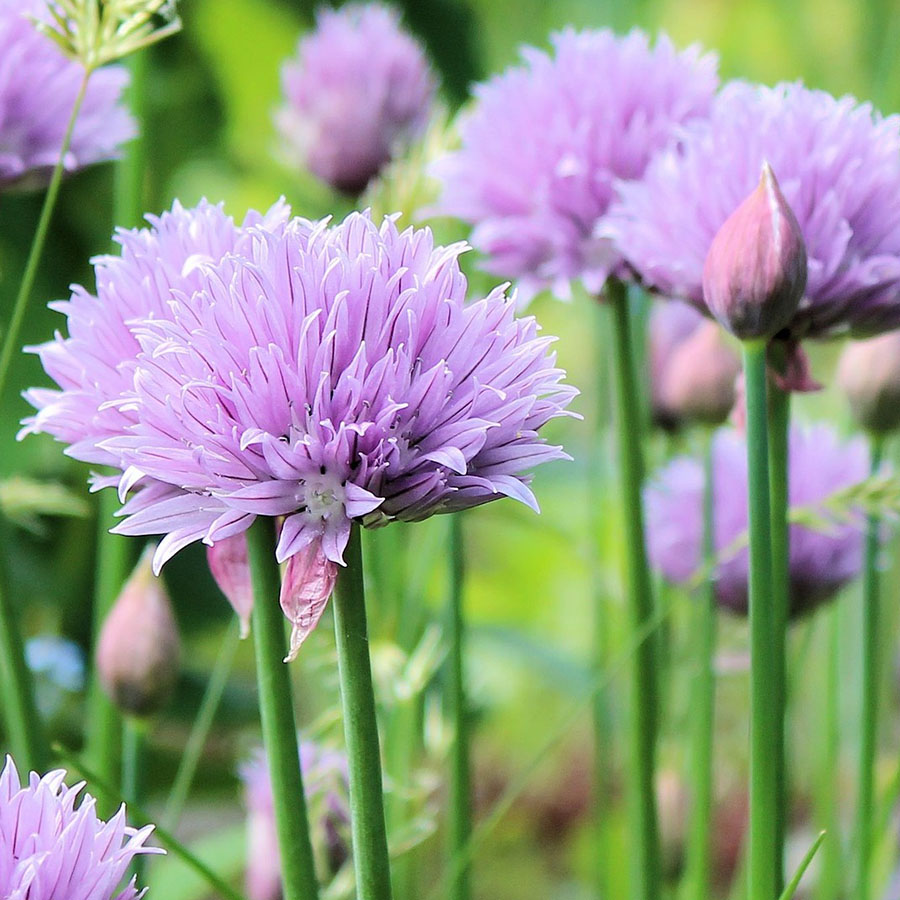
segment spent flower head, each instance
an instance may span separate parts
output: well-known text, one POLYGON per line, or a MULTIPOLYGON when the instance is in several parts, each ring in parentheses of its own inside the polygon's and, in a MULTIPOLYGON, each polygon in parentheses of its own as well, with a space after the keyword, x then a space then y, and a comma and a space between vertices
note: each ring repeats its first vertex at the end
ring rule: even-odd
POLYGON ((67 56, 81 63, 89 72, 109 62, 115 61, 180 31, 181 23, 177 13, 175 0, 47 0, 46 5, 50 18, 36 17, 34 21, 37 28, 55 42, 67 56))
MULTIPOLYGON (((275 555, 283 562, 303 552, 299 568, 326 590, 342 557, 353 522, 372 527, 467 508, 508 496, 536 508, 528 474, 539 463, 567 457, 538 434, 548 421, 564 414, 574 395, 533 318, 516 318, 514 301, 499 287, 482 300, 466 304, 467 283, 457 262, 466 245, 436 246, 428 228, 399 231, 390 217, 379 223, 356 212, 337 224, 285 218, 281 206, 236 228, 218 208, 203 205, 196 210, 176 209, 148 230, 120 233, 124 256, 97 260, 98 296, 76 287, 70 301, 55 306, 68 316, 69 333, 37 349, 60 390, 35 389, 26 394, 38 411, 24 431, 46 431, 68 443, 71 456, 119 468, 118 487, 125 503, 119 534, 165 534, 156 553, 156 567, 193 540, 211 544, 244 532, 258 516, 284 517, 275 555)), ((295 627, 304 630, 310 619, 292 604, 295 627)), ((321 599, 302 594, 312 610, 321 599)))
MULTIPOLYGON (((704 474, 701 461, 684 456, 671 462, 655 475, 646 488, 648 551, 652 565, 673 583, 690 584, 702 568, 704 474)), ((745 538, 747 530, 747 461, 745 439, 736 429, 722 428, 714 435, 713 458, 714 549, 718 559, 713 576, 717 600, 723 607, 743 615, 748 610, 748 555, 745 538)), ((800 616, 832 597, 861 571, 864 537, 858 522, 836 522, 825 532, 797 524, 789 526, 790 616, 800 616)), ((789 502, 792 507, 818 507, 839 490, 864 481, 868 474, 868 455, 865 441, 858 439, 843 443, 829 426, 819 425, 808 428, 792 428, 789 437, 789 502)))
MULTIPOLYGON (((44 186, 60 156, 67 128, 84 76, 83 70, 36 30, 28 15, 39 16, 46 8, 37 0, 0 0, 0 190, 14 188, 19 190, 44 186)), ((108 67, 94 73, 89 80, 63 163, 67 172, 116 157, 121 146, 135 135, 135 124, 122 102, 122 94, 128 80, 128 74, 120 67, 108 67)))
POLYGON ((847 398, 853 418, 866 430, 877 433, 887 433, 900 429, 900 332, 892 331, 867 340, 850 343, 844 350, 839 361, 837 378, 839 386, 847 398))
POLYGON ((401 27, 397 11, 379 3, 350 4, 338 10, 323 9, 318 12, 316 30, 301 38, 296 56, 287 61, 281 70, 285 100, 275 119, 284 143, 286 156, 338 190, 358 195, 391 159, 403 153, 426 129, 432 109, 436 83, 421 45, 401 27))
POLYGON ((434 166, 444 188, 437 210, 475 225, 471 241, 487 258, 486 268, 497 275, 516 278, 527 294, 549 286, 559 296, 568 296, 571 282, 579 279, 592 294, 600 291, 607 277, 620 271, 621 256, 602 232, 605 215, 617 192, 617 180, 639 179, 652 156, 668 144, 685 122, 706 115, 717 86, 716 58, 694 46, 679 52, 664 34, 654 44, 638 29, 620 37, 608 30, 579 32, 569 29, 552 36, 552 54, 528 47, 522 50, 523 62, 475 89, 475 103, 460 123, 462 146, 434 166))
POLYGON ((138 900, 145 893, 137 889, 134 876, 122 890, 120 884, 136 856, 165 852, 144 844, 155 827, 149 824, 138 830, 126 825, 124 804, 107 823, 97 817, 95 799, 86 793, 75 807, 85 782, 68 787, 64 782, 66 771, 54 770, 41 777, 33 772, 22 785, 12 759, 8 755, 0 779, 0 896, 9 900, 113 900, 138 900))

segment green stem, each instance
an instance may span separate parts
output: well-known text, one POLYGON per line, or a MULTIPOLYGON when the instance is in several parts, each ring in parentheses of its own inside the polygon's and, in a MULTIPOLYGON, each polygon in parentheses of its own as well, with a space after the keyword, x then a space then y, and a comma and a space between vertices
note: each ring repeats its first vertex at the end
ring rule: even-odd
MULTIPOLYGON (((631 631, 637 635, 654 616, 652 586, 645 548, 642 492, 643 470, 641 414, 633 360, 630 315, 625 285, 611 278, 606 287, 613 323, 614 379, 618 421, 616 431, 623 503, 623 525, 631 631)), ((657 719, 657 693, 655 659, 655 634, 639 644, 633 658, 631 675, 630 756, 630 800, 631 832, 635 839, 632 873, 632 897, 636 900, 658 900, 661 893, 661 869, 655 793, 655 763, 657 719)))
POLYGON ((787 635, 789 616, 789 598, 790 574, 788 513, 789 503, 789 446, 790 395, 781 389, 770 380, 768 386, 769 475, 771 514, 772 567, 774 618, 773 672, 772 681, 775 697, 774 721, 776 748, 772 762, 776 778, 776 835, 775 858, 777 892, 781 892, 784 885, 784 847, 788 809, 787 751, 786 746, 787 684, 787 635))
POLYGON ((708 900, 710 893, 712 819, 714 791, 713 753, 715 697, 716 682, 715 675, 716 618, 717 610, 713 572, 715 557, 714 524, 714 498, 713 435, 711 431, 706 435, 704 454, 703 534, 703 568, 710 573, 697 604, 694 661, 696 668, 691 705, 693 721, 692 776, 693 795, 691 827, 687 852, 687 882, 691 896, 699 900, 708 900))
POLYGON ((150 56, 146 49, 130 55, 126 62, 131 77, 126 99, 132 113, 138 124, 138 135, 124 147, 122 156, 115 169, 114 201, 114 218, 117 226, 129 228, 140 226, 145 210, 145 181, 147 165, 146 116, 146 86, 150 56))
MULTIPOLYGON (((92 620, 93 646, 96 647, 103 624, 114 604, 133 565, 133 546, 127 537, 110 534, 109 528, 119 504, 115 489, 105 489, 99 494, 98 515, 98 538, 92 620)), ((87 706, 87 727, 85 757, 88 763, 106 783, 115 784, 119 782, 119 755, 122 732, 120 715, 101 685, 95 669, 93 668, 88 689, 87 706)))
POLYGON ((37 771, 43 773, 47 760, 46 747, 41 723, 35 700, 33 680, 25 658, 24 647, 18 620, 18 612, 11 603, 9 587, 5 578, 0 583, 0 683, 2 687, 4 720, 10 747, 20 772, 37 771))
MULTIPOLYGON (((122 794, 130 798, 139 805, 144 805, 144 782, 146 723, 131 716, 124 716, 122 722, 122 794)), ((132 871, 140 882, 142 874, 142 862, 139 856, 133 860, 132 871)))
POLYGON ((777 750, 777 730, 775 722, 777 703, 773 674, 775 670, 775 613, 772 592, 772 576, 766 388, 767 376, 765 340, 744 341, 743 349, 747 413, 747 430, 749 549, 749 608, 751 664, 750 757, 750 813, 748 867, 749 875, 749 897, 759 900, 777 896, 776 857, 777 773, 772 763, 777 750))
POLYGON ((390 900, 392 891, 385 823, 380 752, 369 653, 359 526, 354 525, 345 553, 347 565, 339 574, 334 597, 334 616, 346 745, 349 765, 353 850, 358 900, 390 900))
POLYGON ((816 893, 818 900, 835 900, 842 895, 842 857, 839 802, 840 744, 840 683, 841 607, 837 601, 827 610, 828 646, 825 660, 826 670, 822 765, 817 798, 820 805, 819 818, 822 826, 827 833, 827 838, 822 847, 821 872, 816 893))
POLYGON ((280 574, 274 558, 275 536, 273 520, 259 517, 247 532, 248 553, 254 594, 252 625, 256 657, 261 723, 273 792, 275 819, 280 856, 284 900, 316 900, 318 892, 300 764, 289 668, 283 661, 286 655, 285 622, 279 603, 280 574))
MULTIPOLYGON (((876 514, 868 516, 865 549, 862 616, 863 620, 861 658, 861 736, 858 781, 859 792, 856 823, 856 845, 858 857, 858 877, 856 900, 871 900, 871 864, 873 844, 874 796, 874 766, 877 742, 879 683, 879 582, 878 563, 880 519, 876 514)), ((884 438, 874 433, 871 437, 871 474, 877 474, 883 457, 884 438)))
MULTIPOLYGON (((464 537, 461 513, 450 516, 450 580, 449 633, 450 637, 448 698, 455 734, 452 750, 451 805, 451 860, 460 855, 468 844, 471 834, 471 785, 467 701, 464 672, 465 629, 463 603, 464 569, 464 537)), ((464 864, 457 871, 449 893, 450 900, 467 900, 471 897, 470 866, 464 864)))
POLYGON ((176 775, 169 794, 162 819, 169 831, 176 829, 189 794, 197 768, 230 674, 239 642, 240 628, 236 618, 231 624, 222 643, 199 708, 186 743, 176 775))
POLYGON ((38 269, 64 172, 65 157, 68 152, 78 114, 84 99, 91 70, 85 69, 68 122, 58 160, 53 170, 25 267, 24 273, 14 303, 12 314, 0 348, 0 400, 4 394, 13 353, 18 346, 19 335, 38 269))

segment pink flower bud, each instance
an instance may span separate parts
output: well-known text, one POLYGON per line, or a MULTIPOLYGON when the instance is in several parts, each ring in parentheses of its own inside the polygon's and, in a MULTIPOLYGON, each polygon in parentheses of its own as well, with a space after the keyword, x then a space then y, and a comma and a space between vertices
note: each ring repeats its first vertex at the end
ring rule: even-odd
POLYGON ((900 332, 894 331, 874 338, 849 344, 843 352, 838 367, 838 382, 849 400, 853 417, 866 430, 880 433, 893 431, 900 428, 900 332))
POLYGON ((241 533, 218 541, 207 548, 207 559, 210 571, 218 586, 239 617, 241 629, 241 637, 245 639, 249 632, 250 618, 253 606, 253 591, 248 556, 246 533, 241 533))
POLYGON ((677 420, 714 425, 724 423, 735 404, 736 396, 736 380, 741 369, 740 358, 728 343, 719 325, 707 320, 688 338, 678 346, 665 369, 660 390, 663 404, 677 420))
POLYGON ((315 627, 322 615, 333 590, 337 575, 337 565, 328 559, 323 552, 320 541, 316 540, 289 558, 286 565, 281 586, 280 601, 283 612, 292 624, 289 653, 284 662, 295 660, 302 644, 315 627))
POLYGON ((101 683, 112 700, 123 712, 142 717, 157 713, 169 699, 178 676, 180 653, 179 635, 170 600, 162 581, 152 574, 153 547, 148 547, 129 578, 102 626, 96 653, 96 664, 101 683))
POLYGON ((703 276, 704 299, 712 314, 730 331, 742 340, 771 337, 789 325, 803 295, 807 278, 807 258, 805 245, 797 219, 781 192, 774 174, 768 164, 764 163, 759 184, 723 224, 714 238, 705 261, 703 276))

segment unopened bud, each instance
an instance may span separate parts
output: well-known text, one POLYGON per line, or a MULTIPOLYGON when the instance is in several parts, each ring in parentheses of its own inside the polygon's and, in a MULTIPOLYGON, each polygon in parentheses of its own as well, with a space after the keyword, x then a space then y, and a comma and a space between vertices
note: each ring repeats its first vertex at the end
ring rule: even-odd
POLYGON ((772 169, 765 162, 758 186, 729 217, 716 234, 705 261, 703 276, 703 297, 711 312, 722 325, 742 340, 772 337, 788 325, 796 312, 806 286, 807 274, 807 256, 803 237, 796 217, 782 194, 772 169))
POLYGON ((680 421, 716 425, 724 422, 734 406, 736 398, 736 380, 741 368, 740 358, 727 342, 720 326, 712 321, 706 321, 674 351, 665 372, 660 389, 664 406, 680 421))
POLYGON ((207 549, 207 559, 210 571, 218 586, 239 617, 242 639, 248 635, 250 619, 253 606, 253 593, 248 554, 246 534, 242 533, 218 541, 207 549))
POLYGON ((838 368, 838 382, 850 402, 851 412, 858 423, 868 431, 879 433, 889 432, 900 428, 900 332, 895 331, 867 340, 854 342, 848 345, 841 356, 838 368))
POLYGON ((164 707, 171 694, 177 679, 180 654, 180 641, 171 603, 162 581, 152 574, 153 547, 145 551, 103 624, 96 652, 96 663, 100 681, 108 695, 123 712, 142 717, 152 715, 164 707))

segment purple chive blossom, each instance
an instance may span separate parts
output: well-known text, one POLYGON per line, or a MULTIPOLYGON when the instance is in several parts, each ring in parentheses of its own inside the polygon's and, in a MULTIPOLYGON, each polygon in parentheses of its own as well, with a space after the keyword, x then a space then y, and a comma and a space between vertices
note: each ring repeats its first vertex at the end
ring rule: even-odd
POLYGON ((434 100, 435 82, 422 47, 402 29, 397 13, 388 7, 374 3, 349 5, 337 11, 324 9, 318 13, 316 30, 300 39, 297 55, 283 66, 282 77, 285 102, 275 117, 289 157, 338 190, 359 194, 390 160, 424 132, 434 100))
MULTIPOLYGON (((0 188, 36 186, 47 180, 49 172, 58 161, 66 129, 83 75, 82 65, 67 58, 53 41, 38 32, 28 17, 46 15, 46 4, 33 0, 0 0, 0 188)), ((71 171, 96 162, 116 158, 121 146, 135 135, 134 122, 120 100, 129 77, 122 67, 106 67, 91 74, 87 91, 64 162, 66 169, 71 171)))
POLYGON ((687 125, 678 147, 661 154, 651 163, 642 182, 621 184, 622 201, 612 213, 606 231, 647 284, 665 295, 683 297, 705 311, 702 286, 704 262, 718 229, 756 186, 764 161, 769 163, 800 226, 808 257, 808 279, 804 297, 785 334, 794 340, 840 333, 872 334, 900 326, 900 125, 900 116, 882 117, 850 97, 838 98, 791 83, 771 88, 733 82, 722 90, 707 121, 687 125))
POLYGON ((597 234, 616 192, 616 181, 640 178, 653 154, 668 144, 682 123, 707 113, 717 85, 716 58, 693 47, 679 53, 664 34, 652 48, 646 35, 636 30, 621 38, 608 30, 579 32, 570 29, 552 36, 552 55, 530 47, 522 50, 523 62, 476 89, 476 105, 461 124, 462 148, 435 165, 444 187, 438 210, 475 225, 471 242, 486 255, 489 272, 518 279, 528 294, 548 286, 559 296, 568 297, 570 281, 580 279, 591 293, 599 292, 608 276, 619 271, 621 259, 608 239, 597 234))
MULTIPOLYGON (((648 549, 652 565, 673 583, 688 583, 701 568, 703 468, 699 460, 685 457, 672 461, 652 479, 646 490, 648 549)), ((745 438, 732 428, 717 431, 713 444, 715 550, 722 558, 714 576, 717 601, 724 607, 744 615, 747 611, 748 556, 746 546, 735 553, 731 549, 747 530, 747 467, 745 438)), ((835 524, 825 533, 797 525, 790 526, 790 615, 799 616, 827 600, 860 572, 863 555, 863 533, 853 524, 835 524)), ((859 438, 843 444, 828 426, 820 425, 806 429, 792 428, 789 440, 790 505, 796 507, 815 506, 838 490, 864 481, 868 474, 868 455, 865 442, 859 438)))
MULTIPOLYGON (((295 219, 276 228, 270 220, 236 230, 206 209, 214 225, 229 234, 237 249, 221 258, 221 245, 189 253, 201 240, 204 218, 195 211, 172 212, 185 226, 153 265, 166 223, 160 219, 150 231, 122 234, 123 258, 98 260, 98 298, 79 288, 60 309, 68 315, 69 333, 38 349, 45 366, 62 391, 32 390, 26 395, 39 410, 25 430, 49 432, 69 443, 72 456, 118 467, 120 495, 128 496, 118 534, 165 534, 156 554, 156 569, 183 546, 199 539, 209 544, 244 532, 258 515, 284 517, 276 552, 280 563, 315 545, 304 557, 340 564, 353 520, 369 527, 459 510, 508 496, 536 508, 527 473, 540 463, 566 457, 561 448, 547 444, 537 433, 551 419, 563 414, 577 391, 561 383, 563 374, 533 318, 516 319, 513 299, 497 288, 485 299, 465 305, 467 283, 457 263, 465 244, 436 247, 429 229, 399 231, 389 218, 378 226, 365 214, 354 213, 338 225, 295 219), (133 247, 147 248, 147 256, 138 260, 133 247)), ((302 631, 308 618, 295 609, 294 625, 302 631)), ((330 580, 316 563, 318 583, 325 589, 330 580)))
POLYGON ((154 827, 148 825, 139 830, 126 825, 124 804, 108 823, 98 819, 94 799, 85 793, 76 809, 77 798, 84 786, 83 782, 70 787, 64 785, 65 771, 57 770, 40 777, 34 772, 23 787, 12 759, 8 755, 0 778, 0 896, 7 900, 110 900, 136 900, 145 894, 136 888, 134 877, 122 891, 118 887, 136 855, 164 852, 144 845, 154 827))
MULTIPOLYGON (((310 741, 300 743, 300 763, 312 832, 311 837, 320 872, 329 879, 339 871, 350 856, 350 822, 348 765, 345 755, 310 741)), ((281 900, 282 894, 280 861, 276 833, 272 787, 265 752, 261 748, 239 769, 245 788, 245 799, 248 815, 248 862, 246 876, 246 890, 249 900, 281 900)))
POLYGON ((688 339, 695 333, 705 320, 692 306, 679 302, 656 302, 652 306, 649 318, 648 337, 651 406, 654 423, 666 430, 674 430, 681 424, 679 415, 669 407, 664 396, 667 371, 673 358, 688 339))

